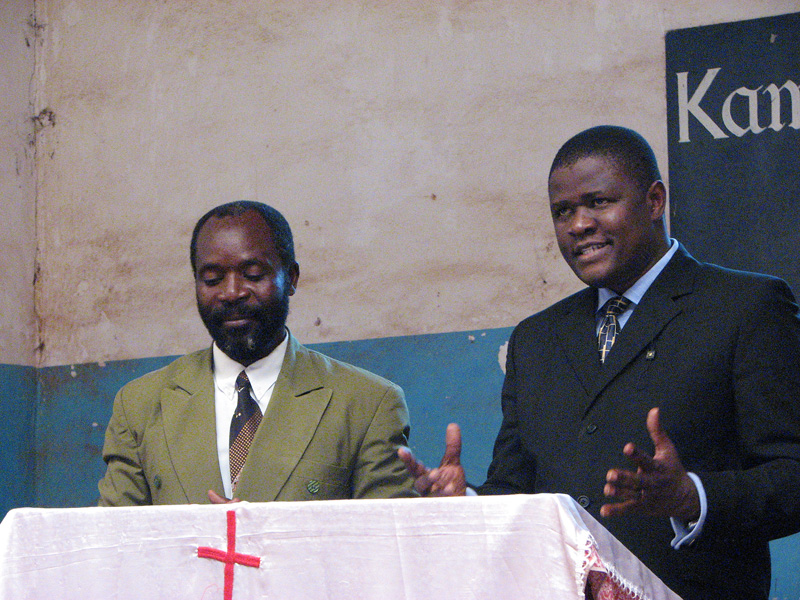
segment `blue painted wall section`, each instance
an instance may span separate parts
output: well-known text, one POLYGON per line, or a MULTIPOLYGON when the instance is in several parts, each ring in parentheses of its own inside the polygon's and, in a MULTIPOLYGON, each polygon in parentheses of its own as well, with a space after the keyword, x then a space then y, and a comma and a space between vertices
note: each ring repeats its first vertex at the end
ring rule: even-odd
POLYGON ((34 486, 36 406, 37 389, 36 368, 10 365, 0 365, 0 478, 2 493, 0 493, 0 518, 13 507, 32 505, 35 500, 34 486))
MULTIPOLYGON (((10 490, 0 506, 0 517, 11 507, 27 505, 48 506, 85 506, 97 503, 97 482, 105 470, 100 451, 114 396, 124 383, 169 363, 174 356, 147 359, 43 368, 37 372, 31 368, 0 366, 0 392, 3 396, 1 429, 4 442, 0 445, 4 490, 10 490), (35 449, 30 432, 36 430, 35 449)), ((445 426, 452 421, 460 423, 464 440, 462 459, 470 482, 482 484, 491 456, 492 446, 501 422, 500 394, 503 377, 497 355, 513 329, 502 329, 318 344, 309 346, 337 359, 356 364, 398 383, 404 388, 412 419, 411 448, 426 464, 437 465, 443 451, 445 426)), ((800 534, 773 542, 772 600, 798 600, 800 596, 800 534)))
POLYGON ((772 571, 770 600, 798 600, 800 596, 800 533, 795 535, 770 542, 770 548, 772 559, 772 571))
POLYGON ((105 430, 110 417, 114 396, 121 386, 133 379, 167 364, 176 357, 155 358, 125 361, 114 361, 103 364, 91 363, 72 366, 49 367, 40 369, 40 394, 37 411, 38 421, 36 441, 37 455, 35 505, 45 507, 69 507, 95 505, 98 499, 97 482, 106 470, 101 455, 105 430))

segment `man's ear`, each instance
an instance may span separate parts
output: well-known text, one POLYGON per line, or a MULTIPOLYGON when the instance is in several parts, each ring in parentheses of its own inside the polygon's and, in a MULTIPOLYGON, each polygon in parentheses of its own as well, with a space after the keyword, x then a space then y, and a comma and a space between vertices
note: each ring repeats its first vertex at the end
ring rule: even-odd
POLYGON ((299 265, 296 261, 289 268, 287 272, 289 279, 289 285, 288 292, 289 296, 294 295, 298 284, 300 271, 299 270, 299 265))
POLYGON ((651 184, 646 194, 646 200, 650 206, 651 216, 651 220, 655 221, 662 218, 666 209, 667 193, 665 185, 660 179, 651 184))

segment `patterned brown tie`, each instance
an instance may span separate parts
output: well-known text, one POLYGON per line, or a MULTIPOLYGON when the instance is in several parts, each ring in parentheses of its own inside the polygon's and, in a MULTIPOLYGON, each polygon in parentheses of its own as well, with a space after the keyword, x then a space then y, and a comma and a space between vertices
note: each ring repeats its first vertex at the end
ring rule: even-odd
POLYGON ((605 306, 604 317, 598 333, 598 346, 601 363, 604 362, 614 343, 619 330, 618 316, 622 314, 632 302, 626 298, 618 296, 610 299, 605 306))
POLYGON ((246 459, 250 445, 254 437, 262 418, 262 414, 258 405, 252 396, 252 388, 244 369, 238 376, 235 384, 237 396, 237 406, 230 427, 230 443, 229 454, 231 479, 234 491, 238 482, 240 473, 246 459))

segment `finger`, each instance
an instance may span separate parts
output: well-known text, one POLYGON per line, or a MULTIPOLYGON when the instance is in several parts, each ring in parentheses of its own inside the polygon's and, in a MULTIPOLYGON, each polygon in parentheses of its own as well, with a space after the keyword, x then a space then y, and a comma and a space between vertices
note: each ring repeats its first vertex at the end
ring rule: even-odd
MULTIPOLYGON (((440 497, 444 486, 444 482, 440 482, 437 478, 430 478, 431 483, 428 495, 432 497, 440 497)), ((435 476, 437 473, 435 469, 431 472, 433 472, 435 476)))
POLYGON ((398 455, 414 479, 414 489, 422 496, 427 496, 431 494, 432 482, 430 475, 431 471, 425 467, 423 463, 416 460, 410 450, 405 447, 398 448, 398 455))
POLYGON ((447 428, 446 433, 446 446, 444 455, 441 462, 441 466, 448 465, 456 465, 460 464, 460 456, 462 445, 460 427, 455 423, 450 423, 447 428))
POLYGON ((430 469, 427 474, 427 478, 431 485, 433 490, 440 491, 451 481, 453 476, 452 469, 439 467, 439 468, 430 469))
POLYGON ((209 499, 212 504, 225 504, 239 502, 239 500, 235 498, 230 500, 220 495, 210 488, 207 493, 209 499))
POLYGON ((607 473, 606 480, 606 486, 624 492, 629 490, 638 494, 644 485, 640 474, 625 470, 613 469, 607 473))
POLYGON ((640 451, 636 445, 632 443, 627 443, 622 452, 641 469, 644 471, 649 472, 653 471, 657 469, 657 464, 653 457, 644 452, 640 451))
POLYGON ((216 504, 221 504, 226 502, 227 500, 210 488, 207 493, 209 499, 211 503, 216 504))
POLYGON ((423 476, 416 477, 414 481, 414 489, 422 496, 426 496, 430 495, 431 489, 431 482, 427 475, 421 475, 423 476))
POLYGON ((455 481, 451 481, 446 485, 442 491, 444 495, 448 496, 452 496, 457 495, 459 491, 457 483, 455 481))
POLYGON ((430 488, 429 495, 437 497, 454 495, 453 490, 452 472, 448 472, 440 468, 441 469, 432 469, 429 473, 430 488))
POLYGON ((412 452, 407 447, 402 447, 398 449, 398 456, 405 465, 407 469, 415 478, 420 477, 426 474, 428 470, 423 463, 415 459, 412 452))
POLYGON ((620 487, 610 483, 606 483, 603 489, 603 494, 608 498, 618 501, 627 501, 631 500, 639 502, 643 500, 644 489, 637 489, 633 487, 620 487))
POLYGON ((431 497, 437 497, 459 495, 463 495, 463 492, 457 491, 465 486, 458 486, 453 477, 453 473, 442 469, 431 469, 426 477, 427 483, 427 487, 424 494, 431 497))
POLYGON ((647 421, 647 428, 655 449, 655 457, 662 463, 668 466, 680 466, 680 459, 676 448, 672 441, 660 424, 660 409, 654 408, 649 411, 647 421))
POLYGON ((460 495, 456 492, 456 486, 453 482, 449 482, 446 484, 435 484, 431 489, 430 496, 437 497, 451 497, 456 495, 460 495))
POLYGON ((650 410, 647 417, 647 427, 650 437, 654 444, 657 454, 659 449, 667 445, 672 445, 671 441, 664 430, 661 428, 660 421, 660 409, 656 407, 650 410))
POLYGON ((608 482, 604 485, 603 494, 608 498, 618 501, 643 501, 644 488, 637 483, 632 482, 622 485, 618 482, 608 482))
POLYGON ((612 517, 619 516, 639 511, 639 501, 629 500, 627 501, 601 505, 600 513, 602 517, 612 517))

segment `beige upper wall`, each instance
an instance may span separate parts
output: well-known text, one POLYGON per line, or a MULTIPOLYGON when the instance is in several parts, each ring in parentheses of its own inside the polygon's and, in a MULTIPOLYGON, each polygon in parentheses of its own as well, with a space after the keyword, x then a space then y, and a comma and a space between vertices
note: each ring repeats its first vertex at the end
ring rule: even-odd
POLYGON ((35 361, 36 327, 34 315, 35 231, 35 213, 33 168, 34 160, 31 83, 34 69, 34 32, 30 20, 33 10, 33 0, 3 0, 0 4, 0 56, 3 64, 0 70, 0 177, 0 205, 2 209, 3 226, 0 230, 0 346, 0 363, 7 364, 33 365, 35 361))
POLYGON ((38 106, 52 110, 56 123, 40 132, 38 214, 41 273, 37 290, 43 342, 42 364, 51 365, 182 353, 209 343, 195 310, 187 247, 194 221, 209 208, 230 199, 259 199, 282 210, 294 228, 301 271, 300 287, 293 300, 289 326, 305 343, 509 326, 581 286, 557 254, 546 205, 546 175, 552 155, 566 138, 591 124, 612 123, 634 127, 649 139, 666 168, 664 33, 670 29, 798 11, 798 2, 631 0, 583 2, 558 0, 277 2, 189 0, 38 0, 39 20, 44 24, 42 60, 38 61, 38 106))

